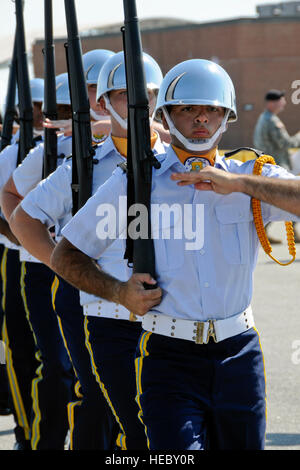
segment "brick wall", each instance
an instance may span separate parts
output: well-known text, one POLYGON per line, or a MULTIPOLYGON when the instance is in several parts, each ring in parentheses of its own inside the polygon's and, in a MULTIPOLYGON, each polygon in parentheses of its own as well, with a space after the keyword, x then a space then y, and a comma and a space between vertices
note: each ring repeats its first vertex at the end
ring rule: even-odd
MULTIPOLYGON (((222 141, 222 148, 232 148, 240 146, 252 146, 252 136, 255 123, 264 106, 263 98, 266 91, 270 88, 286 89, 287 106, 285 110, 280 116, 286 125, 289 132, 293 134, 300 129, 300 107, 291 103, 291 85, 294 80, 300 80, 300 51, 298 38, 300 37, 300 18, 277 18, 239 19, 215 23, 197 24, 161 29, 154 29, 142 32, 143 49, 156 59, 165 73, 178 62, 192 58, 217 59, 230 75, 236 87, 238 112, 238 121, 230 126, 222 141), (251 105, 249 110, 245 110, 245 105, 251 105)), ((122 41, 120 32, 103 36, 89 37, 82 37, 82 47, 83 53, 91 49, 102 48, 117 51, 122 50, 122 41)), ((36 76, 43 76, 43 57, 41 52, 43 45, 43 41, 38 41, 33 45, 34 68, 36 76)), ((57 39, 56 44, 56 72, 61 73, 66 71, 66 67, 64 45, 65 39, 57 39)))

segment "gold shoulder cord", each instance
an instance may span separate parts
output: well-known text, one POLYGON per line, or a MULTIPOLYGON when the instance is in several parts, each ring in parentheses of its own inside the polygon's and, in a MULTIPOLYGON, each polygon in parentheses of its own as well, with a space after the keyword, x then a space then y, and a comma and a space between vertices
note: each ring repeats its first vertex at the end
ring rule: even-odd
MULTIPOLYGON (((281 266, 286 266, 290 264, 295 260, 296 254, 296 249, 294 235, 293 225, 291 221, 285 222, 287 238, 289 252, 292 257, 290 261, 286 263, 282 263, 275 258, 271 255, 272 249, 271 245, 268 239, 263 223, 261 209, 261 203, 258 199, 252 198, 252 206, 254 221, 258 237, 262 246, 262 247, 267 255, 281 266)), ((264 155, 256 159, 253 170, 253 174, 257 175, 261 175, 264 163, 276 164, 274 159, 270 156, 264 155)))

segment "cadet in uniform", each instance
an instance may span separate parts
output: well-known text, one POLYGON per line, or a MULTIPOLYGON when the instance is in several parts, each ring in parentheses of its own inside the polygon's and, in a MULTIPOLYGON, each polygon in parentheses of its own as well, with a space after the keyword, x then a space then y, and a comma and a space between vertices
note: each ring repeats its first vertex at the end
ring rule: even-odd
MULTIPOLYGON (((16 441, 14 449, 19 450, 30 450, 30 422, 32 407, 31 384, 38 363, 35 357, 36 350, 33 335, 27 320, 20 286, 21 268, 18 241, 13 235, 3 215, 1 214, 0 230, 2 235, 2 242, 5 246, 1 262, 2 291, 2 304, 4 315, 2 334, 6 347, 6 365, 12 401, 14 417, 16 422, 15 433, 16 441)), ((42 105, 44 93, 44 79, 36 78, 30 81, 31 94, 33 103, 34 115, 33 126, 35 146, 39 143, 43 131, 42 122, 42 105)), ((0 168, 0 189, 5 184, 17 164, 19 139, 13 139, 13 143, 5 148, 1 153, 0 168)), ((18 96, 15 101, 18 103, 18 96)))
MULTIPOLYGON (((289 149, 295 147, 300 147, 300 131, 293 136, 290 136, 284 124, 278 116, 284 109, 286 105, 285 93, 282 91, 274 89, 267 92, 265 96, 265 110, 259 117, 254 130, 254 147, 261 150, 266 154, 275 156, 277 164, 288 170, 292 168, 289 149)), ((271 243, 280 243, 281 241, 269 235, 269 239, 271 243)), ((295 230, 295 241, 300 242, 300 234, 295 230)), ((266 230, 270 231, 270 225, 266 230)), ((296 228, 294 223, 294 229, 296 228)))
MULTIPOLYGON (((76 374, 79 380, 77 390, 77 400, 72 402, 68 406, 68 412, 70 431, 70 450, 105 450, 114 449, 119 428, 104 397, 99 391, 99 387, 92 371, 89 353, 85 341, 83 309, 79 301, 79 291, 57 276, 53 294, 53 302, 57 314, 60 320, 68 349, 70 353, 76 374)), ((83 55, 83 64, 87 86, 90 106, 91 123, 97 121, 103 122, 104 115, 99 114, 99 105, 96 100, 97 81, 101 69, 106 61, 115 54, 111 51, 102 49, 89 51, 83 55)), ((106 126, 102 126, 100 135, 91 135, 95 144, 103 138, 106 130, 106 126)), ((60 239, 60 224, 57 220, 56 242, 60 239)), ((105 117, 105 121, 110 126, 110 120, 105 117)))
MULTIPOLYGON (((3 362, 4 358, 4 342, 3 345, 0 338, 0 415, 8 415, 12 413, 11 409, 9 388, 5 362, 3 362)), ((0 305, 0 331, 2 331, 3 322, 4 314, 1 303, 0 305)), ((0 235, 0 263, 4 253, 5 247, 2 242, 2 238, 0 235)), ((0 299, 2 299, 2 282, 0 282, 0 299)))
MULTIPOLYGON (((4 346, 0 344, 0 402, 0 415, 7 415, 12 413, 10 400, 11 400, 5 362, 1 362, 1 359, 3 359, 4 350, 4 346)), ((3 292, 2 287, 2 276, 0 270, 0 297, 1 301, 0 308, 0 332, 2 332, 4 313, 2 306, 2 296, 3 292)), ((4 244, 4 237, 1 233, 0 237, 0 265, 2 260, 4 252, 7 252, 7 249, 4 244)), ((9 229, 8 225, 5 220, 0 217, 0 224, 2 224, 2 227, 0 225, 0 234, 3 226, 3 230, 9 229)), ((18 133, 15 128, 13 131, 11 138, 10 144, 14 143, 18 133)), ((2 132, 2 118, 0 127, 2 132)), ((1 334, 0 338, 2 338, 1 334)))
MULTIPOLYGON (((109 407, 101 392, 92 372, 89 353, 85 345, 85 337, 83 325, 83 312, 79 300, 79 291, 60 279, 56 278, 53 287, 53 303, 61 325, 63 333, 79 382, 80 387, 76 387, 78 399, 68 404, 68 412, 70 431, 70 450, 106 450, 114 446, 118 429, 109 407)), ((108 58, 115 54, 111 51, 103 50, 92 50, 83 55, 83 63, 91 108, 91 122, 95 112, 98 111, 99 105, 95 100, 97 81, 100 69, 108 58)), ((27 179, 31 174, 31 187, 35 186, 42 178, 42 155, 36 156, 35 161, 30 154, 27 160, 28 171, 32 166, 32 171, 27 172, 27 179)), ((29 237, 35 244, 35 239, 39 241, 43 238, 37 229, 33 230, 25 224, 22 231, 28 230, 29 237)), ((72 151, 71 139, 67 138, 69 145, 69 155, 72 151)), ((18 174, 13 175, 14 183, 18 183, 19 179, 18 174)), ((59 239, 59 224, 55 239, 59 239)), ((12 190, 17 197, 17 188, 12 190)), ((51 199, 47 202, 52 203, 56 200, 51 199)), ((72 188, 68 186, 66 193, 72 188)), ((45 261, 42 255, 41 260, 45 261)), ((18 201, 16 198, 15 205, 18 201)))
MULTIPOLYGON (((64 449, 65 440, 68 430, 67 405, 72 399, 73 395, 74 373, 60 330, 58 321, 52 305, 51 290, 55 275, 52 270, 30 255, 24 248, 20 246, 21 276, 21 289, 26 315, 33 333, 37 350, 36 357, 38 361, 35 376, 32 381, 32 394, 33 404, 31 416, 31 449, 64 449)), ((28 155, 14 171, 2 189, 2 208, 8 221, 14 206, 41 180, 43 168, 44 142, 30 151, 28 155)), ((71 117, 71 106, 68 88, 68 74, 61 74, 56 77, 58 115, 63 119, 71 117)), ((71 139, 63 136, 58 137, 58 164, 61 164, 63 157, 71 153, 71 139)))
MULTIPOLYGON (((77 375, 79 377, 81 389, 76 387, 79 399, 72 401, 69 393, 67 402, 61 392, 61 408, 56 398, 56 409, 51 411, 53 416, 57 412, 66 425, 68 403, 68 414, 70 430, 70 449, 107 449, 111 445, 113 421, 110 410, 102 396, 99 392, 99 388, 91 371, 89 355, 84 342, 85 338, 82 326, 82 309, 73 310, 79 293, 66 283, 60 282, 56 277, 53 283, 54 274, 46 265, 42 264, 44 270, 51 272, 53 288, 53 300, 49 298, 51 309, 55 306, 55 312, 52 312, 53 320, 58 327, 57 318, 61 325, 64 339, 77 375)), ((31 152, 21 166, 14 171, 10 181, 6 186, 4 198, 14 197, 14 201, 9 208, 8 217, 19 202, 42 178, 43 160, 43 152, 31 152)), ((86 53, 83 57, 84 69, 86 73, 89 94, 97 80, 99 71, 103 63, 114 53, 104 50, 97 50, 86 53)), ((58 118, 65 119, 70 117, 71 107, 67 74, 63 74, 64 81, 57 80, 57 97, 58 111, 62 105, 67 105, 68 113, 64 116, 60 114, 58 118)), ((72 138, 60 135, 58 141, 58 154, 68 155, 72 154, 72 138)), ((32 430, 32 449, 40 449, 43 443, 40 428, 41 417, 32 430)), ((55 359, 60 360, 54 354, 55 345, 53 343, 51 348, 43 353, 46 358, 46 368, 55 359)), ((46 338, 50 344, 48 328, 51 326, 43 320, 43 330, 46 338)), ((59 340, 60 332, 52 329, 54 342, 59 340)), ((40 376, 37 391, 48 381, 40 376)), ((48 423, 42 408, 38 413, 48 423)), ((59 363, 56 367, 50 367, 54 371, 62 367, 59 363)), ((45 435, 51 439, 51 429, 45 435)), ((49 284, 47 288, 50 297, 51 292, 49 284)), ((35 321, 42 320, 39 314, 35 321)), ((34 239, 33 232, 28 235, 34 239)), ((57 439, 61 439, 56 431, 57 439)), ((67 354, 64 345, 64 354, 67 354)), ((28 229, 24 225, 23 230, 28 229)))
MULTIPOLYGON (((82 289, 116 303, 141 316, 144 331, 140 337, 136 359, 137 401, 140 407, 140 417, 145 426, 150 450, 243 449, 262 449, 264 445, 266 422, 266 400, 263 356, 251 309, 252 280, 259 244, 253 220, 250 196, 239 192, 228 194, 197 190, 190 185, 178 187, 171 175, 213 166, 225 174, 233 171, 238 177, 252 175, 255 159, 244 163, 219 157, 217 146, 228 124, 237 119, 234 88, 230 76, 218 65, 207 60, 195 59, 180 63, 166 74, 159 91, 156 110, 171 134, 172 142, 161 161, 161 168, 153 170, 151 202, 155 205, 161 204, 162 225, 152 216, 157 279, 153 280, 148 273, 136 273, 126 283, 105 272, 105 264, 99 269, 92 260, 105 254, 114 241, 112 236, 100 236, 101 214, 106 204, 115 209, 112 219, 120 220, 115 236, 122 235, 126 227, 125 217, 119 219, 119 198, 127 193, 127 175, 120 167, 62 230, 63 238, 52 253, 52 267, 67 280, 82 289), (154 289, 146 291, 143 287, 144 282, 152 284, 154 289)), ((290 214, 263 202, 261 206, 264 221, 298 219, 290 214)), ((279 166, 268 164, 263 166, 263 175, 278 178, 296 178, 279 166)), ((296 208, 299 217, 300 188, 297 180, 297 205, 288 197, 275 199, 283 209, 296 208)), ((272 190, 266 184, 265 201, 270 203, 282 180, 272 190)))
MULTIPOLYGON (((86 341, 90 351, 92 367, 103 393, 109 404, 122 431, 117 444, 124 449, 146 449, 146 439, 143 427, 138 418, 138 409, 135 398, 134 352, 141 329, 141 323, 126 309, 114 303, 108 303, 98 297, 81 292, 80 296, 85 318, 86 341)), ((105 141, 98 145, 94 159, 93 182, 92 193, 108 179, 118 164, 125 161, 127 146, 127 101, 124 56, 122 51, 108 59, 102 68, 98 79, 97 98, 106 114, 111 116, 112 133, 105 141)), ((32 243, 29 235, 24 238, 23 225, 28 223, 28 227, 33 227, 33 219, 37 219, 47 226, 53 225, 59 219, 61 229, 72 216, 72 197, 70 184, 72 171, 70 159, 46 180, 43 182, 25 198, 10 220, 12 228, 29 251, 34 249, 37 257, 41 251, 45 262, 49 263, 54 246, 48 242, 48 248, 44 249, 41 244, 41 237, 32 243)), ((123 241, 115 244, 97 263, 106 266, 109 271, 127 280, 131 272, 123 258, 123 241)), ((153 112, 156 99, 156 94, 162 79, 162 73, 157 63, 148 55, 144 54, 145 73, 149 91, 151 107, 153 112)), ((162 152, 163 147, 156 133, 153 138, 154 152, 162 152)))
MULTIPOLYGON (((77 400, 68 404, 68 412, 70 431, 70 450, 106 450, 114 448, 119 428, 115 421, 110 409, 103 396, 99 391, 99 387, 92 371, 89 353, 85 344, 84 321, 83 310, 79 300, 79 291, 57 276, 53 292, 53 303, 57 314, 60 320, 67 346, 78 378, 77 400)), ((102 120, 102 116, 99 112, 99 105, 96 100, 96 92, 99 73, 104 63, 115 53, 107 50, 98 49, 86 52, 83 56, 83 64, 88 91, 91 117, 91 123, 102 120)), ((62 221, 57 222, 56 241, 60 240, 60 225, 62 221)), ((92 136, 94 143, 103 138, 103 126, 101 127, 102 135, 92 136)), ((32 241, 40 238, 37 231, 35 237, 33 234, 32 241)), ((104 121, 108 121, 110 129, 110 121, 106 116, 104 121)), ((30 232, 33 228, 28 226, 30 232)))

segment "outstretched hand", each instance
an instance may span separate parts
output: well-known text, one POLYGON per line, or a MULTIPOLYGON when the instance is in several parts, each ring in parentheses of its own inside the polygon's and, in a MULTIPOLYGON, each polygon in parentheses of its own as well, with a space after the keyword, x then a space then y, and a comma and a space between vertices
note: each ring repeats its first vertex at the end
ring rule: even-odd
POLYGON ((63 132, 65 136, 69 136, 72 135, 72 121, 71 119, 61 120, 51 120, 48 118, 46 118, 43 123, 43 126, 46 128, 57 129, 57 134, 59 134, 63 132))
POLYGON ((121 285, 119 294, 120 302, 125 307, 130 311, 139 316, 143 316, 154 306, 159 304, 162 296, 162 292, 160 288, 156 287, 152 289, 145 289, 144 283, 154 286, 156 285, 156 282, 149 274, 140 273, 136 274, 133 274, 131 278, 126 282, 121 285))
POLYGON ((195 171, 180 173, 174 173, 171 175, 171 179, 177 182, 178 186, 194 185, 195 189, 201 190, 212 191, 221 194, 228 194, 232 192, 240 191, 240 175, 235 174, 209 166, 200 171, 195 171))

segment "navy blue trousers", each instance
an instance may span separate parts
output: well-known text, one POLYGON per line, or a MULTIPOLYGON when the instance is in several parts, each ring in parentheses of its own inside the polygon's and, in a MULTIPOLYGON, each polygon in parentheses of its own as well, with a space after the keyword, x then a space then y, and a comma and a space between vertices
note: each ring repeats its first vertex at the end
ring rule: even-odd
POLYGON ((55 310, 60 320, 63 333, 66 343, 80 386, 80 390, 79 399, 69 404, 70 450, 109 450, 115 448, 117 436, 119 432, 119 427, 103 395, 92 371, 91 359, 85 343, 84 320, 83 310, 79 301, 79 291, 66 282, 62 279, 57 277, 56 285, 53 290, 53 301, 55 306, 55 310))
POLYGON ((142 330, 140 324, 124 320, 117 320, 113 319, 88 316, 86 319, 86 338, 90 351, 94 371, 98 382, 120 426, 122 433, 119 437, 118 444, 123 450, 134 450, 147 449, 147 443, 144 428, 138 417, 138 413, 139 409, 135 400, 136 394, 135 366, 134 364, 135 350, 142 330))
POLYGON ((32 383, 33 409, 31 427, 31 445, 33 450, 64 449, 65 439, 69 428, 68 424, 67 405, 72 400, 75 377, 72 365, 69 358, 59 326, 58 320, 52 304, 51 288, 55 276, 52 270, 42 263, 22 262, 21 286, 23 299, 29 323, 32 328, 38 351, 36 355, 39 363, 35 376, 32 383))
POLYGON ((142 333, 137 351, 137 369, 138 401, 142 411, 142 419, 145 424, 151 450, 198 450, 202 449, 221 450, 260 450, 264 449, 266 422, 266 405, 264 363, 258 335, 254 328, 241 334, 217 343, 211 341, 206 345, 198 345, 189 341, 171 338, 148 332, 142 333))
POLYGON ((21 266, 19 259, 19 250, 5 249, 2 257, 1 266, 1 272, 3 287, 2 303, 4 315, 2 335, 6 346, 6 365, 13 405, 13 410, 16 426, 14 430, 16 438, 18 442, 30 447, 30 437, 31 433, 30 424, 32 408, 31 387, 32 382, 38 362, 35 356, 36 348, 32 332, 27 319, 20 288, 21 266))

